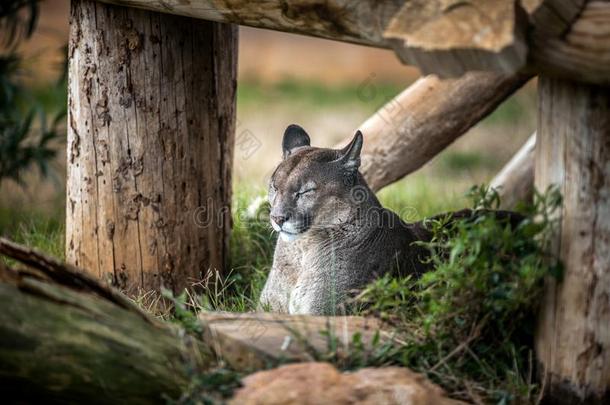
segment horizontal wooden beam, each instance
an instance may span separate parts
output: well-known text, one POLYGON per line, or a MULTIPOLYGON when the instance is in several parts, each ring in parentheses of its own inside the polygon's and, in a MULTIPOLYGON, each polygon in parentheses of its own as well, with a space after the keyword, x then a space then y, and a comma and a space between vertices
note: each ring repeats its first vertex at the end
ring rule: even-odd
POLYGON ((220 0, 100 0, 107 3, 146 9, 215 21, 300 34, 383 48, 390 48, 389 41, 383 38, 383 33, 390 20, 403 4, 405 0, 371 0, 351 2, 347 3, 342 0, 263 0, 259 1, 237 0, 230 1, 220 0))
POLYGON ((415 65, 425 74, 436 74, 443 77, 457 77, 468 71, 483 70, 509 74, 520 72, 543 73, 551 76, 570 77, 593 83, 610 83, 610 43, 607 39, 610 22, 610 2, 577 0, 474 0, 466 2, 433 0, 366 0, 351 2, 340 0, 264 0, 255 2, 242 0, 99 0, 104 2, 223 22, 294 33, 382 48, 393 48, 404 63, 415 65))
MULTIPOLYGON (((365 138, 363 150, 361 171, 372 189, 377 190, 400 179, 421 167, 490 113, 503 101, 529 80, 530 76, 497 74, 488 72, 471 72, 457 79, 440 79, 434 75, 421 78, 385 105, 359 127, 365 138)), ((348 138, 338 146, 349 143, 348 138)))

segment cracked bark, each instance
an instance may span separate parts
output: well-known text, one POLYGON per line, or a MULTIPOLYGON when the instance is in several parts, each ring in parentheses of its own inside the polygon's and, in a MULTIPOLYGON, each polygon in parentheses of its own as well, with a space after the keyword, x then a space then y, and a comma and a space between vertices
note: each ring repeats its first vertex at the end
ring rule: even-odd
POLYGON ((235 119, 236 59, 237 32, 235 26, 103 4, 88 0, 75 0, 71 7, 69 108, 66 255, 68 261, 129 292, 139 290, 158 290, 162 285, 177 292, 204 277, 209 270, 222 270, 226 261, 230 219, 231 168, 235 119))
POLYGON ((607 403, 610 399, 610 88, 543 77, 539 80, 539 116, 536 149, 535 184, 540 191, 552 184, 558 185, 564 199, 560 220, 560 227, 553 246, 564 265, 564 281, 548 280, 540 317, 536 344, 538 358, 545 376, 549 402, 557 404, 570 403, 607 403))

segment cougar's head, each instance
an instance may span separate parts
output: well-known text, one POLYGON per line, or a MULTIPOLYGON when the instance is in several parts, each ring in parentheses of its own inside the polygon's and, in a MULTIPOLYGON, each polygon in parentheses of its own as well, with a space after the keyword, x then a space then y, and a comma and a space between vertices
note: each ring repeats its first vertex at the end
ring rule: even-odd
POLYGON ((280 237, 286 241, 291 241, 311 229, 335 226, 347 220, 355 205, 363 199, 356 194, 368 191, 363 181, 358 171, 363 140, 362 133, 358 131, 349 145, 340 150, 311 147, 309 135, 299 125, 290 125, 285 131, 282 144, 283 152, 283 159, 271 177, 268 195, 271 206, 270 218, 273 228, 280 233, 280 237))

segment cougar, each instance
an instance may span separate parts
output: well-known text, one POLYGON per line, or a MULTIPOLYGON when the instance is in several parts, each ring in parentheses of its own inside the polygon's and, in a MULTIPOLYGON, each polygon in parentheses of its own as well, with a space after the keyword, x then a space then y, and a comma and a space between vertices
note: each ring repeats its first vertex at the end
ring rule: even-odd
MULTIPOLYGON (((426 260, 429 250, 414 242, 429 241, 432 235, 423 222, 405 223, 398 215, 382 206, 359 171, 363 137, 358 130, 349 145, 340 150, 312 147, 307 132, 297 125, 290 125, 285 131, 282 142, 283 158, 270 179, 268 197, 271 206, 270 221, 273 228, 279 235, 275 249, 272 267, 259 301, 259 308, 283 313, 329 315, 343 313, 350 295, 388 272, 400 276, 412 275, 416 277, 429 269, 426 260)), ((473 220, 482 213, 491 212, 497 219, 507 221, 514 229, 524 218, 516 212, 465 209, 430 218, 446 217, 451 221, 458 219, 473 220)))
POLYGON ((363 145, 363 134, 358 130, 349 145, 340 150, 311 147, 309 135, 299 125, 290 125, 285 131, 282 142, 283 160, 275 170, 269 182, 270 221, 273 228, 279 235, 275 249, 272 267, 260 298, 259 306, 275 312, 302 314, 332 315, 340 311, 350 294, 393 269, 403 274, 418 274, 425 270, 422 260, 428 251, 412 242, 429 239, 430 235, 421 223, 410 224, 402 221, 397 214, 383 207, 359 171, 361 150, 363 145))

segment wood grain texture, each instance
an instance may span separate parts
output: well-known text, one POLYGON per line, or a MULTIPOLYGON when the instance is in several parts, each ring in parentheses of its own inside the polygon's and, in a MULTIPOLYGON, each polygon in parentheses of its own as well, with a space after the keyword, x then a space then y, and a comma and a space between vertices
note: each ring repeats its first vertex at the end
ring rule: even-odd
MULTIPOLYGON (((424 74, 435 74, 446 77, 455 77, 472 70, 482 70, 509 73, 533 69, 528 64, 528 55, 535 58, 538 50, 532 50, 531 43, 536 41, 543 51, 547 42, 562 41, 563 35, 570 27, 583 8, 585 0, 525 0, 521 1, 493 0, 456 0, 442 1, 415 0, 406 2, 391 20, 383 36, 392 40, 393 48, 404 64, 416 64, 424 74)), ((543 58, 537 58, 541 69, 551 71, 560 67, 547 66, 548 62, 543 58)), ((594 19, 585 14, 581 18, 585 20, 584 25, 589 25, 594 19)), ((592 38, 596 45, 603 46, 604 38, 592 38)), ((562 66, 567 60, 557 60, 562 66)), ((568 58, 561 50, 560 57, 568 58)), ((585 71, 589 68, 580 65, 585 71)))
POLYGON ((537 37, 558 37, 565 33, 570 26, 581 11, 583 6, 587 0, 520 0, 520 4, 528 15, 530 22, 535 28, 537 37))
POLYGON ((20 261, 28 266, 11 270, 0 258, 0 300, 4 309, 0 313, 0 383, 5 400, 16 403, 116 403, 145 404, 165 402, 169 398, 177 399, 191 381, 192 372, 212 363, 212 354, 207 347, 187 334, 144 313, 132 302, 117 291, 107 287, 70 265, 64 265, 55 260, 30 249, 0 239, 1 255, 20 261))
POLYGON ((72 2, 69 59, 68 171, 67 188, 66 257, 69 262, 86 269, 99 278, 132 292, 136 289, 157 290, 162 286, 177 291, 200 279, 211 269, 222 270, 226 259, 230 220, 231 171, 235 113, 236 63, 236 30, 233 26, 108 5, 86 0, 76 0, 72 2))
POLYGON ((540 318, 536 342, 538 358, 542 366, 550 403, 562 404, 587 403, 608 403, 610 399, 610 87, 594 86, 544 77, 539 79, 539 123, 537 135, 535 181, 536 187, 541 191, 553 183, 559 187, 564 199, 560 217, 560 228, 556 235, 554 249, 565 267, 563 281, 548 279, 540 318))
POLYGON ((500 208, 509 210, 514 208, 521 202, 530 202, 533 195, 534 185, 534 169, 536 134, 534 133, 510 160, 490 182, 490 188, 495 189, 498 193, 501 203, 500 208))
POLYGON ((589 1, 577 19, 565 34, 559 37, 540 37, 535 29, 532 36, 531 45, 531 68, 548 76, 567 78, 584 82, 595 83, 610 85, 610 2, 604 1, 589 1))
POLYGON ((383 38, 383 33, 389 21, 405 0, 348 1, 342 0, 262 0, 258 1, 236 0, 100 0, 110 3, 221 22, 227 22, 254 27, 301 34, 365 45, 389 48, 389 42, 383 38))
MULTIPOLYGON (((361 171, 369 185, 375 191, 413 172, 421 167, 491 112, 515 91, 528 81, 530 76, 497 74, 488 72, 471 72, 458 79, 440 79, 434 75, 421 78, 385 105, 359 127, 364 136, 361 171)), ((337 146, 345 146, 351 137, 342 142, 337 146)))
POLYGON ((453 77, 461 75, 470 70, 486 70, 498 72, 515 73, 525 66, 527 59, 527 47, 525 35, 527 28, 527 20, 516 1, 496 0, 447 1, 414 0, 406 2, 400 11, 396 13, 385 32, 384 37, 393 40, 394 49, 403 62, 417 65, 421 69, 423 74, 434 74, 453 77))

